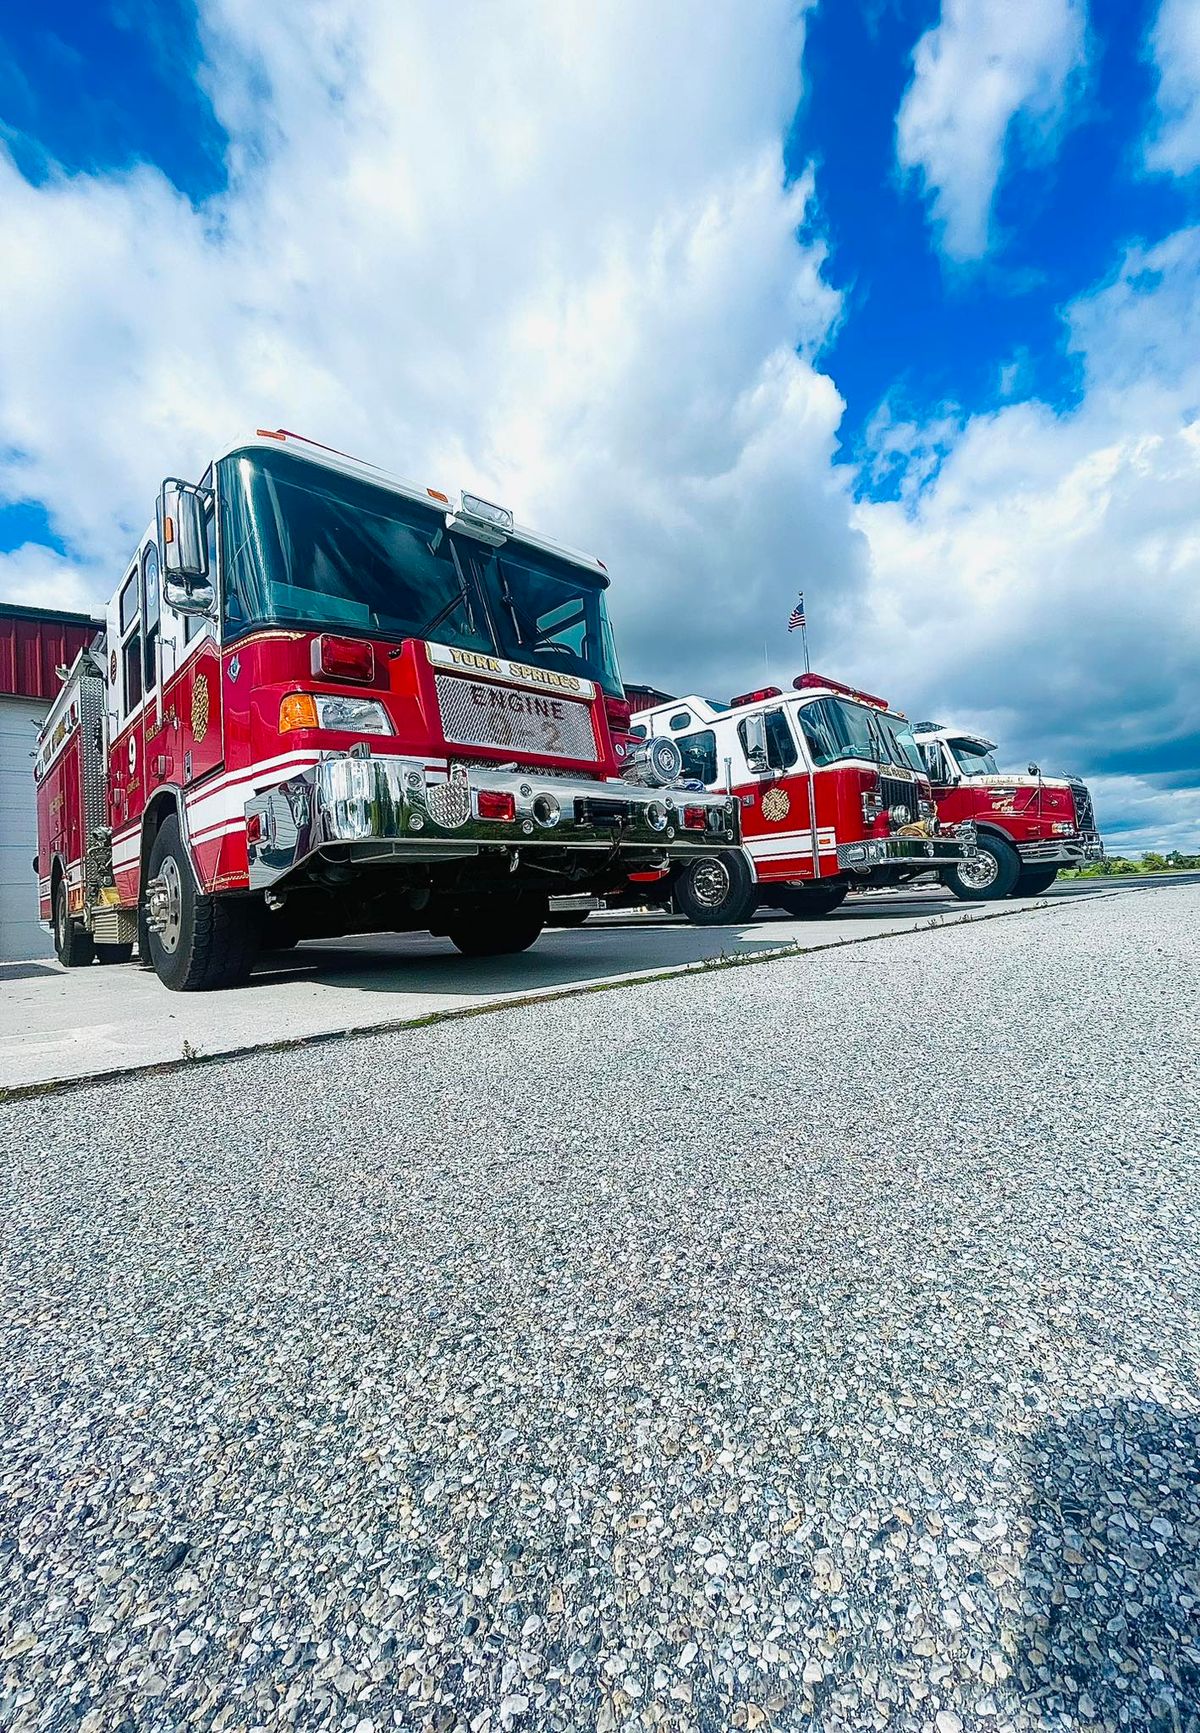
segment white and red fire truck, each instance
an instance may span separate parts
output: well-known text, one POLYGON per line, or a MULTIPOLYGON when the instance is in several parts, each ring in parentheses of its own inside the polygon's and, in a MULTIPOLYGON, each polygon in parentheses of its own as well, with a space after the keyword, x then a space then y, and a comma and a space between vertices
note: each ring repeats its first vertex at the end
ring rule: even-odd
POLYGON ((948 827, 939 821, 925 767, 908 721, 877 697, 813 672, 798 677, 791 692, 770 686, 734 698, 728 706, 696 695, 662 702, 635 714, 631 725, 640 736, 672 738, 681 749, 685 771, 708 791, 728 791, 740 804, 742 845, 673 868, 668 884, 677 908, 694 922, 710 924, 746 921, 762 900, 802 917, 832 913, 854 887, 899 884, 934 870, 958 869, 974 857, 975 831, 970 821, 948 827))
POLYGON ((945 824, 973 820, 979 837, 975 858, 940 870, 944 884, 962 900, 991 900, 1013 895, 1038 895, 1050 887, 1061 868, 1103 858, 1103 844, 1097 831, 1090 791, 1076 777, 1044 777, 1035 762, 1026 773, 1001 772, 995 760, 995 744, 981 736, 933 722, 923 722, 913 731, 931 779, 939 815, 945 824))
POLYGON ((37 756, 40 909, 64 965, 128 961, 135 946, 171 989, 217 988, 245 979, 260 948, 353 931, 424 930, 446 935, 468 956, 524 950, 541 931, 551 894, 620 891, 632 873, 653 873, 738 840, 737 804, 724 793, 679 785, 680 753, 669 739, 632 741, 605 600, 603 564, 516 526, 509 511, 466 493, 455 500, 284 431, 260 431, 218 455, 197 484, 171 479, 108 607, 105 633, 75 663, 39 737, 37 756))

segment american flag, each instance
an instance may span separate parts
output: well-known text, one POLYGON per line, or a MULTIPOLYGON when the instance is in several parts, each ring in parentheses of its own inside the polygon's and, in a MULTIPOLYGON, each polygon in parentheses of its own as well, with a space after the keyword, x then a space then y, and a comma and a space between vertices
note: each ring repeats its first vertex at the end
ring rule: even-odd
POLYGON ((793 609, 789 618, 788 628, 789 632, 805 626, 806 622, 805 618, 803 593, 801 591, 796 605, 793 609))

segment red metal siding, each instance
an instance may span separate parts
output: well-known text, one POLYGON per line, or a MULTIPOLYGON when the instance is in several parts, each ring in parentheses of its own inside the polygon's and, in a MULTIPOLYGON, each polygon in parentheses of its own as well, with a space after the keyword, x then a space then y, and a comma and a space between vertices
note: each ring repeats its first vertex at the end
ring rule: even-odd
POLYGON ((59 691, 61 683, 56 672, 58 666, 71 664, 80 650, 91 643, 101 623, 86 616, 0 604, 0 694, 52 701, 59 691))

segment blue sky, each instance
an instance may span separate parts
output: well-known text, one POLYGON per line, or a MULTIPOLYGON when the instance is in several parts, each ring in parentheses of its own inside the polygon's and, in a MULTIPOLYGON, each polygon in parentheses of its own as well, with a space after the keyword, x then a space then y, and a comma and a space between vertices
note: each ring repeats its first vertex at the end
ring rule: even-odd
POLYGON ((298 425, 412 475, 500 492, 529 520, 606 558, 628 674, 712 691, 791 671, 785 616, 803 584, 817 662, 919 709, 990 730, 1005 753, 1088 774, 1117 846, 1200 846, 1200 515, 1197 196, 1200 191, 1200 26, 1192 0, 779 0, 698 15, 685 0, 591 6, 524 0, 505 12, 463 0, 455 38, 478 45, 468 65, 446 52, 443 11, 431 0, 296 0, 285 15, 245 0, 47 2, 0 24, 0 280, 8 313, 0 337, 0 596, 70 606, 107 596, 164 469, 199 469, 216 445, 257 421, 298 425))

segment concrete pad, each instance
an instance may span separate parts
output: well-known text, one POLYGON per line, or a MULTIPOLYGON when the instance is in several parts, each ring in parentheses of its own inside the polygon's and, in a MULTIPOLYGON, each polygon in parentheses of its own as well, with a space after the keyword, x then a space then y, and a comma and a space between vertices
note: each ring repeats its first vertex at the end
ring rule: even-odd
POLYGON ((928 923, 977 920, 1038 906, 1033 899, 966 906, 934 889, 851 898, 834 916, 801 922, 769 911, 745 927, 696 928, 675 917, 601 913, 579 929, 548 929, 532 950, 513 957, 465 959, 446 941, 419 934, 383 935, 313 943, 263 957, 247 986, 208 994, 171 994, 149 973, 129 964, 64 971, 55 960, 0 965, 0 1090, 36 1086, 479 1010, 519 999, 607 985, 726 959, 767 957, 782 947, 816 948, 903 932, 928 923))

